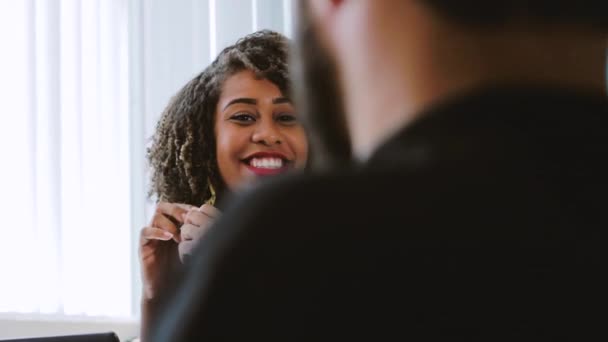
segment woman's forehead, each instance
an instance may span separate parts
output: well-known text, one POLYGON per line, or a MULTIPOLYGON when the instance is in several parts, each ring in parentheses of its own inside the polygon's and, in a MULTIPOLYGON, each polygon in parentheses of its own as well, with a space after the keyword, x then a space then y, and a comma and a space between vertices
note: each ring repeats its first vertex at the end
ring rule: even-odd
POLYGON ((253 71, 247 70, 243 70, 227 78, 223 85, 218 104, 222 108, 231 101, 238 98, 249 98, 259 100, 280 98, 284 97, 279 87, 267 79, 257 77, 253 71))

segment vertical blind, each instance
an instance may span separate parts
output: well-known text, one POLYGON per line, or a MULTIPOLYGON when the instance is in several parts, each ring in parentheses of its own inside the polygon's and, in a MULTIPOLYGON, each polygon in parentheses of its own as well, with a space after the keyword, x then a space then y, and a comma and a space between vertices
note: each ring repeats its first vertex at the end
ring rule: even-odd
POLYGON ((3 57, 1 64, 3 102, 9 104, 0 119, 0 151, 4 157, 0 187, 5 190, 0 203, 8 220, 0 228, 3 235, 11 234, 14 238, 3 240, 0 256, 2 279, 0 286, 0 311, 127 316, 131 311, 130 292, 119 279, 129 279, 131 273, 129 227, 130 207, 128 137, 127 15, 126 0, 98 1, 58 0, 1 0, 0 4, 3 57))
POLYGON ((0 229, 2 240, 0 250, 0 313, 128 317, 137 313, 140 288, 136 238, 139 230, 146 222, 153 204, 146 197, 146 180, 145 149, 159 115, 171 96, 187 81, 206 66, 222 48, 244 35, 259 29, 268 28, 290 35, 293 4, 288 0, 0 0, 0 44, 3 52, 0 58, 0 91, 3 107, 0 117, 0 154, 2 161, 0 175, 0 206, 4 215, 0 229))

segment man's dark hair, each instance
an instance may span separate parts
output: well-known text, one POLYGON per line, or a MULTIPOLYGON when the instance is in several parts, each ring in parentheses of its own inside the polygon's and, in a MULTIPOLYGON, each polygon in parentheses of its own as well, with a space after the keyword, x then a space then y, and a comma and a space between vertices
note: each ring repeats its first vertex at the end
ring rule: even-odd
POLYGON ((421 0, 442 16, 458 23, 477 28, 492 28, 502 26, 514 20, 519 21, 523 20, 531 24, 548 24, 578 26, 608 32, 608 1, 604 0, 502 0, 495 1, 489 0, 421 0))
POLYGON ((156 195, 158 201, 184 203, 199 206, 211 197, 209 182, 215 188, 219 198, 226 188, 218 169, 216 154, 216 141, 214 131, 216 108, 224 81, 229 77, 243 70, 251 70, 261 79, 267 79, 277 86, 283 94, 288 94, 290 86, 289 73, 287 67, 289 40, 281 34, 267 30, 263 30, 246 36, 222 51, 211 65, 184 86, 172 99, 162 114, 155 131, 147 156, 152 171, 150 195, 156 195))
POLYGON ((307 1, 303 0, 298 2, 299 15, 296 25, 295 43, 291 64, 291 68, 294 81, 294 95, 298 111, 302 117, 307 130, 312 158, 309 162, 312 169, 324 169, 342 167, 350 162, 352 155, 349 136, 346 125, 345 115, 335 62, 328 54, 327 50, 322 47, 314 29, 310 15, 307 1))

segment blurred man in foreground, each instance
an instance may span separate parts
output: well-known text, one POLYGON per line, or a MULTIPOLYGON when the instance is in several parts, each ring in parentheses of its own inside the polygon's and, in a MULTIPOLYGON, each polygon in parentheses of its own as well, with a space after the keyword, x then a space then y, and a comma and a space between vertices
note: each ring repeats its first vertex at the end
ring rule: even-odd
POLYGON ((156 341, 221 341, 234 340, 287 341, 383 339, 546 340, 560 338, 583 339, 602 333, 603 320, 598 313, 605 307, 603 274, 606 264, 599 258, 608 221, 605 208, 608 111, 605 82, 606 43, 608 3, 604 0, 570 1, 311 0, 301 3, 297 56, 299 60, 299 104, 306 113, 323 165, 339 165, 318 174, 277 181, 238 200, 202 241, 176 296, 155 329, 156 341), (352 153, 352 166, 344 167, 345 153, 352 153))

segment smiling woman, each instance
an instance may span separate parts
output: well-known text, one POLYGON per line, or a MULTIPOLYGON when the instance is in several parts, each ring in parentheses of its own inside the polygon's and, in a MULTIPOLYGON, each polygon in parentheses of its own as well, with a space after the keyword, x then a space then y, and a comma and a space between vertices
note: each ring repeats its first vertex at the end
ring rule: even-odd
POLYGON ((253 181, 255 177, 281 174, 295 168, 303 168, 307 159, 307 145, 304 130, 297 120, 293 106, 290 101, 275 84, 265 79, 258 78, 252 70, 244 70, 226 79, 216 110, 217 116, 215 128, 219 172, 228 188, 235 189, 253 181))
POLYGON ((149 225, 141 229, 140 254, 143 275, 142 332, 145 333, 151 314, 156 306, 160 291, 184 258, 220 213, 213 205, 216 199, 222 199, 230 192, 237 192, 262 177, 276 175, 305 167, 308 159, 308 141, 288 96, 290 83, 288 76, 287 61, 288 39, 277 33, 265 30, 247 36, 222 51, 213 63, 181 89, 173 98, 161 116, 147 156, 152 169, 151 195, 156 195, 158 202, 156 211, 149 225))
MULTIPOLYGON (((172 99, 159 120, 148 155, 152 171, 151 195, 156 195, 159 202, 182 203, 199 206, 211 197, 211 188, 217 190, 219 198, 235 185, 233 181, 229 183, 220 172, 218 150, 216 146, 224 135, 220 128, 250 127, 249 132, 275 135, 289 132, 289 138, 293 134, 306 145, 306 141, 288 97, 290 83, 288 78, 287 59, 288 40, 281 34, 265 30, 249 35, 223 50, 212 64, 183 87, 172 99), (280 123, 284 129, 278 130, 278 126, 272 124, 271 131, 262 132, 269 127, 267 123, 280 123), (230 123, 230 127, 223 124, 230 123)), ((247 138, 251 140, 260 139, 257 134, 247 138)))

